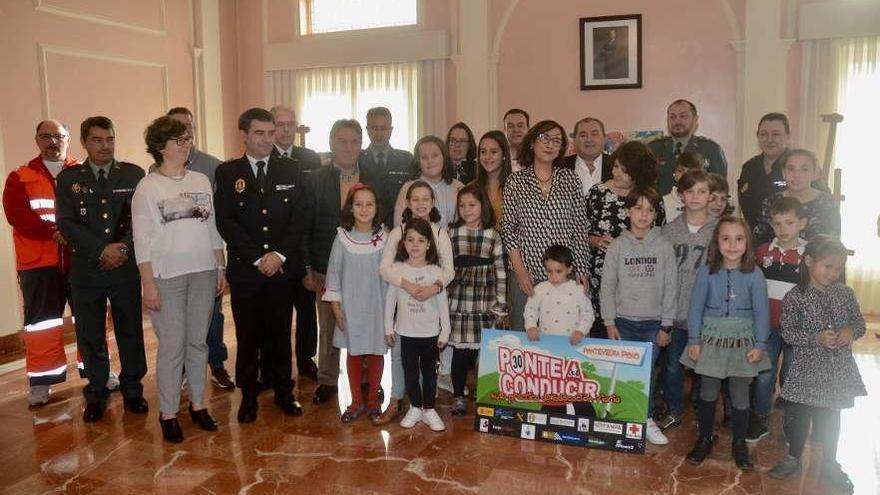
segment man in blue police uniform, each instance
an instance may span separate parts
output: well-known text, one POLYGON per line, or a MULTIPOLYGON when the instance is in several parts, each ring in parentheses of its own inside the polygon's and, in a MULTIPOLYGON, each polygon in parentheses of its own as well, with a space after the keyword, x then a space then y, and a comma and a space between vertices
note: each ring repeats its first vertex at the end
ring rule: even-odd
POLYGON ((659 161, 658 192, 662 195, 670 193, 673 185, 673 174, 676 164, 676 159, 682 152, 691 151, 699 153, 704 159, 704 167, 707 171, 717 173, 725 177, 727 176, 727 162, 722 149, 716 142, 708 138, 694 134, 698 127, 698 116, 696 106, 691 102, 684 99, 677 99, 667 107, 667 122, 669 135, 655 140, 648 145, 659 161))
MULTIPOLYGON (((301 377, 306 376, 314 381, 318 380, 318 369, 313 358, 317 352, 318 333, 317 326, 316 299, 314 287, 307 287, 300 281, 294 285, 294 304, 296 311, 296 330, 295 351, 298 371, 297 375, 301 377)), ((277 105, 270 110, 274 117, 276 126, 274 146, 272 150, 272 157, 284 157, 292 161, 294 166, 300 169, 306 178, 313 172, 321 168, 321 162, 319 156, 313 150, 295 145, 294 141, 298 124, 295 112, 289 107, 282 105, 277 105)))
POLYGON ((241 158, 223 163, 216 170, 215 208, 218 230, 227 244, 228 254, 227 276, 230 288, 232 309, 237 338, 236 383, 243 395, 237 417, 240 423, 255 422, 258 409, 258 377, 262 360, 263 382, 275 391, 274 403, 287 415, 301 415, 303 409, 293 397, 291 331, 294 287, 305 276, 304 251, 312 202, 310 190, 304 179, 302 171, 290 165, 287 159, 271 156, 275 130, 274 118, 268 110, 253 107, 239 116, 238 127, 247 152, 241 158))
POLYGON ((57 176, 57 211, 59 228, 71 247, 70 287, 78 344, 88 382, 83 392, 87 403, 83 416, 84 422, 94 422, 102 419, 109 393, 106 387, 109 369, 109 358, 106 340, 106 312, 109 299, 121 365, 120 388, 126 409, 132 413, 145 414, 149 406, 144 399, 141 381, 147 370, 144 347, 141 302, 141 287, 133 249, 131 213, 131 200, 138 182, 146 175, 140 166, 115 160, 115 132, 110 118, 98 116, 85 119, 80 128, 81 141, 89 156, 83 164, 65 169, 57 176))
POLYGON ((371 144, 361 154, 358 165, 361 176, 361 181, 375 185, 379 198, 383 221, 389 227, 393 225, 393 214, 394 206, 402 184, 412 177, 412 169, 413 155, 408 151, 391 148, 390 139, 393 130, 391 113, 389 109, 384 107, 375 107, 368 110, 367 115, 367 132, 371 144))

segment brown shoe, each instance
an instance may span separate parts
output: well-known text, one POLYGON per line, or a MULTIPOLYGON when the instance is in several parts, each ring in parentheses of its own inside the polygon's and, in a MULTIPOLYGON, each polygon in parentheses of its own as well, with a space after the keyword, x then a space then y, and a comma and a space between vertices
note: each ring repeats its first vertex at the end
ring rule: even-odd
POLYGON ((222 367, 212 368, 211 371, 211 378, 214 383, 221 388, 228 391, 232 391, 235 389, 235 385, 232 379, 229 374, 225 368, 221 366, 222 367))
POLYGON ((392 398, 390 401, 388 406, 382 414, 376 417, 371 419, 374 426, 379 426, 387 424, 397 419, 402 411, 401 402, 400 400, 392 398))

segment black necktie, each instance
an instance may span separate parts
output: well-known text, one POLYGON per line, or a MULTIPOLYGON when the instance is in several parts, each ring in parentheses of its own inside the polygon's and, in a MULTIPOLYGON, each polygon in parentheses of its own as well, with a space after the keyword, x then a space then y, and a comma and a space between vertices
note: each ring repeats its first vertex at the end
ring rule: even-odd
POLYGON ((682 142, 679 141, 675 143, 674 157, 675 155, 676 159, 682 152, 682 142))
POLYGON ((103 168, 99 168, 98 173, 98 177, 97 182, 99 187, 102 191, 106 189, 107 182, 106 173, 104 169, 103 168))
POLYGON ((384 169, 385 167, 385 155, 384 151, 379 151, 377 154, 377 163, 380 168, 384 169))
POLYGON ((265 170, 266 163, 261 160, 256 163, 257 169, 257 173, 256 177, 259 188, 262 194, 264 192, 266 179, 265 170))

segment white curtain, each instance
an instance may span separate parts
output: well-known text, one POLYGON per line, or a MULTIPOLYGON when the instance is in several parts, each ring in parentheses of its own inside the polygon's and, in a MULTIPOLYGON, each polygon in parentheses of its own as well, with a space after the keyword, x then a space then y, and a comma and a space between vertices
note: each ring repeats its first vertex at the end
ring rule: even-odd
POLYGON ((842 169, 841 192, 845 198, 841 204, 842 232, 843 242, 856 253, 847 263, 847 282, 855 290, 864 313, 880 314, 880 256, 880 202, 876 201, 878 172, 876 145, 876 120, 880 112, 880 36, 806 41, 802 77, 802 100, 805 105, 801 114, 801 145, 816 151, 821 160, 825 153, 828 125, 820 122, 820 114, 836 112, 844 116, 843 122, 839 124, 833 158, 833 167, 842 169))
MULTIPOLYGON (((411 150, 417 139, 426 132, 435 132, 435 122, 445 122, 445 97, 442 60, 421 62, 274 71, 266 72, 266 89, 267 105, 285 104, 295 108, 300 123, 310 127, 306 145, 318 151, 329 151, 329 132, 334 120, 345 118, 357 119, 364 126, 367 109, 376 106, 387 106, 392 113, 394 129, 390 143, 396 148, 411 150)), ((364 146, 369 143, 364 135, 364 146)))

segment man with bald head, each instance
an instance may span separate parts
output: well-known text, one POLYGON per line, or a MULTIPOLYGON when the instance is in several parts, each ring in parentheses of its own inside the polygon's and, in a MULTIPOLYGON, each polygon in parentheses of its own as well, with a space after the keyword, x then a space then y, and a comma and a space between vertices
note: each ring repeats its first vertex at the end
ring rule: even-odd
MULTIPOLYGON (((295 281, 294 288, 293 300, 296 311, 296 333, 295 352, 299 377, 308 377, 314 381, 318 380, 318 369, 314 359, 317 352, 318 327, 315 292, 304 286, 302 281, 295 281)), ((294 141, 298 124, 295 112, 289 107, 282 105, 277 105, 270 110, 275 119, 275 135, 272 156, 288 158, 297 167, 302 171, 305 177, 321 167, 320 157, 313 150, 295 145, 294 141)))
POLYGON ((51 391, 50 386, 65 381, 67 366, 63 337, 63 314, 67 298, 66 277, 67 258, 64 252, 65 239, 58 230, 55 217, 55 178, 63 168, 75 165, 76 161, 67 155, 70 133, 65 125, 55 120, 46 120, 36 126, 35 139, 40 154, 8 175, 3 195, 3 205, 8 222, 12 226, 18 276, 24 303, 24 339, 26 350, 26 365, 30 388, 29 404, 33 407, 42 406, 49 401, 51 391))
POLYGON ((272 151, 272 156, 283 156, 294 161, 307 177, 311 171, 320 168, 321 164, 320 158, 317 153, 310 149, 294 145, 298 123, 295 112, 291 108, 284 105, 276 105, 270 110, 274 117, 276 125, 275 140, 275 145, 272 151))

